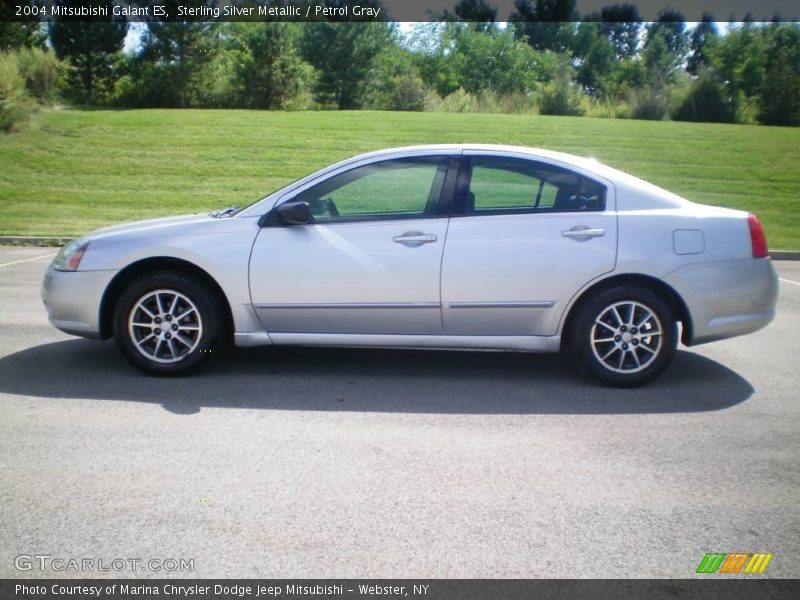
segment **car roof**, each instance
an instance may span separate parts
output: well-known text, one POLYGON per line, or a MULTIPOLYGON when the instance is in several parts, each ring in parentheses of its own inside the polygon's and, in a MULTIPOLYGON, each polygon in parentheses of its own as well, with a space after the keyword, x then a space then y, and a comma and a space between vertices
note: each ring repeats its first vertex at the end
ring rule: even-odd
POLYGON ((476 152, 490 154, 520 154, 535 158, 541 158, 561 163, 594 172, 600 175, 615 179, 623 173, 605 165, 592 158, 582 157, 567 153, 532 147, 513 145, 461 143, 459 144, 440 144, 418 145, 389 148, 379 150, 359 155, 347 160, 347 162, 388 155, 412 155, 416 153, 427 154, 438 152, 450 154, 465 152, 476 152))

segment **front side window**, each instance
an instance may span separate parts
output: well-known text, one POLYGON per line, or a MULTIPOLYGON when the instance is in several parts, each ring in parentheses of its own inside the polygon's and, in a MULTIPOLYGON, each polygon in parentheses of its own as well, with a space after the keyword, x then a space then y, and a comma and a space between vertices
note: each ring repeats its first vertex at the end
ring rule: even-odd
POLYGON ((299 194, 294 200, 308 202, 315 222, 325 222, 341 220, 356 220, 417 218, 435 214, 438 201, 446 175, 449 159, 445 157, 429 157, 417 159, 400 159, 381 162, 359 167, 333 177, 299 194))
POLYGON ((465 214, 496 214, 522 212, 598 211, 605 209, 605 186, 581 175, 553 165, 518 159, 491 157, 474 157, 472 161, 470 182, 465 209, 465 214))

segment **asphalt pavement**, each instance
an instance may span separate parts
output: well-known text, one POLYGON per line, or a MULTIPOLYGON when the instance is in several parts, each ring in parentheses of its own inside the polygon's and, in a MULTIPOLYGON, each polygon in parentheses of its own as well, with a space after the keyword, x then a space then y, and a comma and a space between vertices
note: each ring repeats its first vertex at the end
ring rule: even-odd
POLYGON ((800 577, 800 262, 776 262, 782 281, 777 320, 757 334, 679 351, 671 368, 653 384, 636 390, 608 389, 576 376, 560 356, 504 353, 256 348, 237 351, 206 372, 189 378, 161 379, 142 376, 125 362, 113 343, 84 340, 62 334, 48 324, 38 288, 53 249, 2 247, 0 259, 0 577, 354 577, 499 578, 562 577, 691 578, 706 552, 770 552, 774 555, 762 577, 800 577), (68 570, 70 560, 92 560, 95 571, 68 570), (125 559, 124 568, 107 571, 113 559, 125 559))

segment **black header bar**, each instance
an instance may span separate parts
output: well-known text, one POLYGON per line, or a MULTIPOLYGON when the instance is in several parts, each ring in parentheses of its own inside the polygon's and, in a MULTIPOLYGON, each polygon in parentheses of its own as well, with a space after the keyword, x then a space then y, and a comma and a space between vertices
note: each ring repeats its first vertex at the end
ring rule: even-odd
MULTIPOLYGON (((207 21, 310 21, 318 20, 427 22, 440 20, 445 11, 452 13, 457 0, 2 0, 0 7, 0 21, 44 21, 56 18, 91 21, 96 20, 125 19, 132 22, 154 20, 207 21)), ((718 21, 739 21, 743 20, 768 21, 777 18, 784 21, 800 20, 800 0, 576 0, 574 15, 568 19, 560 17, 556 20, 577 20, 606 6, 624 3, 635 4, 643 21, 653 21, 664 8, 679 10, 688 22, 699 21, 706 11, 718 21)), ((517 12, 513 0, 487 0, 497 8, 497 21, 507 21, 512 13, 517 12)), ((537 0, 526 0, 533 6, 537 0)))

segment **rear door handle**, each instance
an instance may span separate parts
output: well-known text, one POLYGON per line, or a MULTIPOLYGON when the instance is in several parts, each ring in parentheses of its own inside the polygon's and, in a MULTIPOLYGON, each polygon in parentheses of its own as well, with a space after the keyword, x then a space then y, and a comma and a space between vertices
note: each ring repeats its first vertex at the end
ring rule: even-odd
POLYGON ((605 230, 601 228, 589 228, 585 226, 576 226, 568 230, 562 231, 561 235, 568 238, 576 239, 580 241, 584 241, 594 237, 601 237, 605 235, 605 230))
POLYGON ((411 231, 393 237, 393 242, 401 244, 411 247, 417 247, 424 244, 436 242, 438 238, 435 234, 425 234, 421 232, 411 231))

